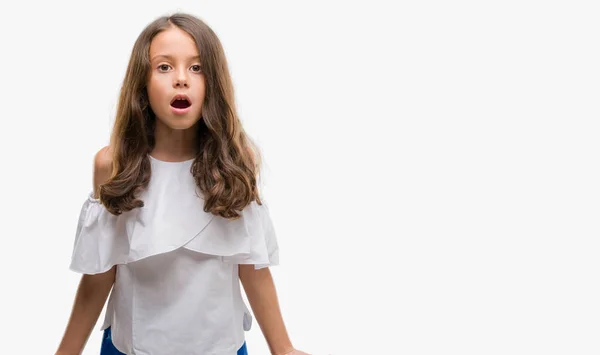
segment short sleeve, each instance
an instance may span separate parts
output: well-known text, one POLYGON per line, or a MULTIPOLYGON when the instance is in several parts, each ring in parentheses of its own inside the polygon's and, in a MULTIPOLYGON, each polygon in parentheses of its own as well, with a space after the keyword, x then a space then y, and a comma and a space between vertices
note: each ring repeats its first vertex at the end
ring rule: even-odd
POLYGON ((99 201, 93 197, 91 192, 83 204, 80 213, 77 226, 70 267, 73 271, 85 274, 94 274, 106 272, 113 266, 117 264, 126 262, 128 249, 127 235, 123 219, 109 213, 99 201))
POLYGON ((279 265, 279 249, 275 229, 267 203, 264 200, 262 205, 254 204, 252 210, 249 214, 249 226, 252 246, 250 256, 248 262, 254 264, 256 269, 272 266, 279 265))

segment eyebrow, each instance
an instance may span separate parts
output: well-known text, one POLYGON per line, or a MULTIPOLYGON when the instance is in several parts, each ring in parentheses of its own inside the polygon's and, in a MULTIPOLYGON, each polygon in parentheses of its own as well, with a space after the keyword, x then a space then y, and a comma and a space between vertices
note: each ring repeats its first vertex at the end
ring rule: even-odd
MULTIPOLYGON (((169 60, 173 60, 173 57, 167 54, 161 54, 154 56, 151 60, 151 62, 155 60, 160 57, 165 58, 169 60)), ((188 60, 199 60, 200 58, 199 54, 198 56, 193 56, 188 58, 188 60)))

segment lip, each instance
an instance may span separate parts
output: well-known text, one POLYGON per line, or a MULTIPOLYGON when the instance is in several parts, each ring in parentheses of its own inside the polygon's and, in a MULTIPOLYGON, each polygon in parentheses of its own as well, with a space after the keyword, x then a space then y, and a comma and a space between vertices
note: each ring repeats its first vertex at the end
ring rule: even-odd
POLYGON ((174 96, 170 102, 171 105, 172 103, 178 99, 184 99, 188 101, 191 107, 192 103, 192 102, 188 96, 184 94, 178 94, 174 96))
POLYGON ((171 109, 173 113, 180 115, 185 114, 189 112, 191 108, 191 106, 189 106, 186 108, 182 109, 176 108, 171 106, 171 109))

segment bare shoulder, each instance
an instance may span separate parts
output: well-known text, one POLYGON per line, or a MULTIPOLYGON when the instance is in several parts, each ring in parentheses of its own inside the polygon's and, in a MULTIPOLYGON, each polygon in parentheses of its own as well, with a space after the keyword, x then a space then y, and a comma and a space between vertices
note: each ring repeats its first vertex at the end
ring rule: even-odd
POLYGON ((110 177, 112 172, 112 149, 108 146, 101 148, 95 155, 94 160, 94 193, 96 196, 100 185, 107 181, 110 177))
POLYGON ((94 171, 110 171, 112 168, 112 150, 110 146, 105 146, 96 153, 94 159, 94 171))

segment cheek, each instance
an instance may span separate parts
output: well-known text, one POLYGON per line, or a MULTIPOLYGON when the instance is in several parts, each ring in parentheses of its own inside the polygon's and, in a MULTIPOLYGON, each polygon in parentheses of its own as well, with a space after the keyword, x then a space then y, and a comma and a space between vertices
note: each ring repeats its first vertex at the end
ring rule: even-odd
POLYGON ((165 90, 163 89, 161 84, 159 80, 151 78, 148 82, 147 86, 147 90, 149 98, 152 101, 157 100, 163 98, 165 94, 165 90))
POLYGON ((203 78, 195 83, 194 83, 197 89, 195 93, 198 99, 199 98, 203 100, 204 97, 206 92, 205 80, 203 78))

